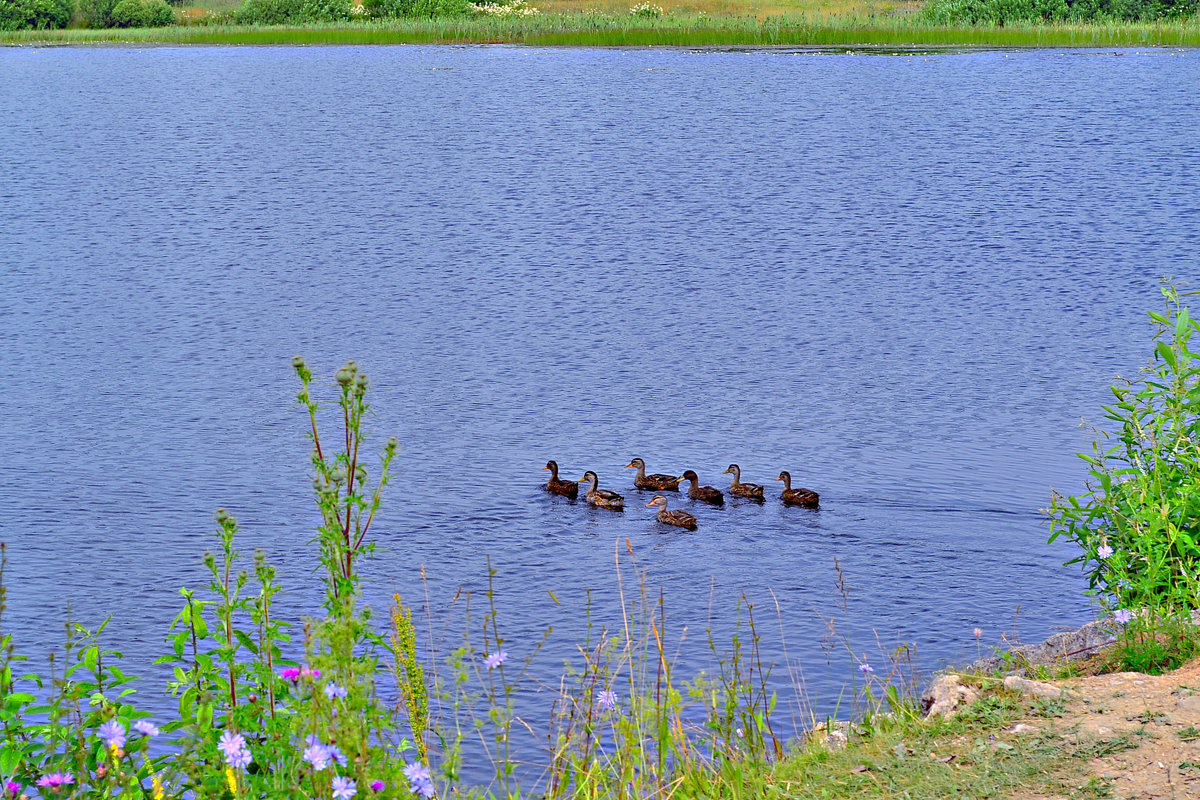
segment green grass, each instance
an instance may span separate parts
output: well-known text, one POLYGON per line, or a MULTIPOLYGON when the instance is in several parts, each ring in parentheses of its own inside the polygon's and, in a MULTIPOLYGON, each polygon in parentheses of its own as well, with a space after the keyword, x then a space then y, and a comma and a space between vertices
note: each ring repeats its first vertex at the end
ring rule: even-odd
POLYGON ((975 48, 1181 46, 1200 46, 1200 23, 1164 24, 1113 23, 1109 24, 1016 25, 1005 27, 936 26, 910 18, 851 16, 833 21, 786 16, 761 19, 749 16, 669 15, 660 19, 641 19, 615 14, 562 13, 515 19, 480 18, 403 20, 374 23, 258 27, 217 25, 193 25, 151 29, 24 31, 0 33, 0 44, 68 44, 133 43, 255 45, 481 43, 508 43, 541 46, 783 46, 829 48, 975 48))

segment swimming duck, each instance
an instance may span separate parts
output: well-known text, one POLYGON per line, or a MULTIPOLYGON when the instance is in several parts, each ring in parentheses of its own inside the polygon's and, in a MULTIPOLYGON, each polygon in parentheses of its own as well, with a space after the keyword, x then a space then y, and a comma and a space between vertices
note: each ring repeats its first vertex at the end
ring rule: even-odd
POLYGON ((660 507, 656 514, 657 520, 661 523, 668 525, 680 527, 693 531, 697 530, 697 519, 692 515, 682 510, 668 511, 667 506, 667 498, 659 493, 645 507, 657 505, 660 507))
POLYGON ((545 470, 550 470, 552 474, 548 482, 544 488, 549 492, 565 496, 571 499, 576 499, 578 492, 578 486, 577 482, 568 480, 561 480, 558 476, 558 466, 556 462, 551 460, 542 468, 545 470))
POLYGON ((639 457, 635 457, 625 468, 637 468, 637 473, 634 479, 634 486, 641 489, 678 491, 682 478, 660 473, 646 475, 645 470, 645 462, 639 457))
POLYGON ((594 471, 586 471, 579 483, 591 482, 591 487, 585 494, 585 499, 592 505, 619 511, 623 510, 624 497, 612 491, 598 489, 598 477, 594 471))
POLYGON ((760 500, 764 500, 764 486, 750 483, 742 483, 740 480, 740 467, 736 464, 730 464, 723 474, 733 474, 730 490, 732 495, 760 500))
POLYGON ((817 492, 803 488, 792 489, 791 484, 791 476, 789 472, 783 470, 776 480, 783 480, 786 485, 781 497, 782 501, 786 505, 794 505, 814 508, 819 505, 819 496, 817 492))
POLYGON ((690 481, 691 485, 687 493, 689 498, 709 503, 715 505, 723 505, 724 501, 723 494, 718 490, 710 486, 698 486, 698 476, 694 471, 689 469, 683 473, 682 480, 690 481))

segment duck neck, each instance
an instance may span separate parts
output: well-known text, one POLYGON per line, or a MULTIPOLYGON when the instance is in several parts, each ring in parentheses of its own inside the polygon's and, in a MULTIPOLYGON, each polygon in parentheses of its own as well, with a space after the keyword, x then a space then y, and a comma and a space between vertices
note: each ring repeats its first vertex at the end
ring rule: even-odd
POLYGON ((645 479, 646 474, 644 462, 639 462, 636 466, 637 471, 636 476, 639 479, 645 479))
POLYGON ((730 469, 732 476, 732 482, 736 487, 740 482, 740 468, 736 465, 732 465, 730 469))
POLYGON ((785 473, 781 476, 785 486, 785 490, 790 491, 791 489, 791 478, 790 474, 785 473))
POLYGON ((558 468, 556 463, 552 463, 548 465, 548 468, 551 472, 551 480, 557 482, 559 479, 558 472, 558 468))

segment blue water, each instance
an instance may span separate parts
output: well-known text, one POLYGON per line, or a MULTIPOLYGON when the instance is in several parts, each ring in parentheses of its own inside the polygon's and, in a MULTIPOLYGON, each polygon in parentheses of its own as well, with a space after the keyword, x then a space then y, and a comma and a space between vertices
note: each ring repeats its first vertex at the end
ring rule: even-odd
MULTIPOLYGON (((776 51, 544 50, 509 47, 159 48, 0 49, 0 536, 9 546, 7 629, 37 662, 59 642, 65 612, 91 626, 114 614, 109 634, 133 673, 150 674, 182 585, 201 585, 214 507, 227 506, 244 526, 243 553, 261 547, 282 572, 287 614, 318 611, 305 429, 289 361, 298 352, 326 379, 349 357, 374 378, 372 432, 402 441, 398 475, 379 516, 368 598, 382 609, 393 590, 440 620, 456 588, 481 589, 491 555, 507 651, 522 660, 552 625, 532 673, 552 684, 582 633, 586 590, 596 625, 620 626, 614 555, 629 541, 654 593, 661 587, 682 673, 712 666, 705 633, 731 634, 739 595, 754 601, 767 659, 798 662, 817 710, 829 713, 852 663, 845 651, 824 652, 825 617, 836 616, 857 657, 879 665, 898 642, 915 643, 922 669, 966 658, 1006 637, 1032 641, 1092 617, 1068 543, 1049 545, 1041 515, 1051 488, 1080 488, 1081 416, 1098 422, 1113 374, 1133 374, 1151 350, 1145 311, 1159 306, 1159 276, 1195 277, 1200 234, 1200 52, 1167 50, 880 55, 776 51), (749 481, 770 484, 765 506, 688 507, 701 521, 695 534, 658 527, 622 466, 637 454, 655 471, 697 470, 703 482, 723 487, 731 460, 749 481), (540 489, 550 457, 573 479, 590 468, 629 499, 620 516, 550 497, 540 489), (783 468, 823 497, 820 511, 782 508, 772 479, 783 468), (848 614, 838 611, 835 558, 850 584, 848 614)), ((166 709, 155 680, 141 692, 143 705, 166 709)))

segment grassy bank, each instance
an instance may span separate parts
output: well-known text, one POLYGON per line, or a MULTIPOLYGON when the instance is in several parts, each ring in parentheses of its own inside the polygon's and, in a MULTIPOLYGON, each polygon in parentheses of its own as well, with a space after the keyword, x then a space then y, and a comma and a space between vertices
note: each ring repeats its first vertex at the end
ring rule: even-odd
POLYGON ((827 48, 1052 48, 1067 47, 1200 46, 1200 23, 1023 24, 1001 27, 943 26, 922 22, 909 13, 871 14, 853 10, 843 15, 788 14, 762 17, 746 14, 672 13, 660 18, 640 18, 625 14, 566 10, 520 18, 417 19, 291 26, 182 25, 151 29, 80 29, 0 32, 0 44, 18 45, 107 44, 254 45, 472 44, 503 43, 540 46, 678 46, 682 47, 771 46, 827 48))

